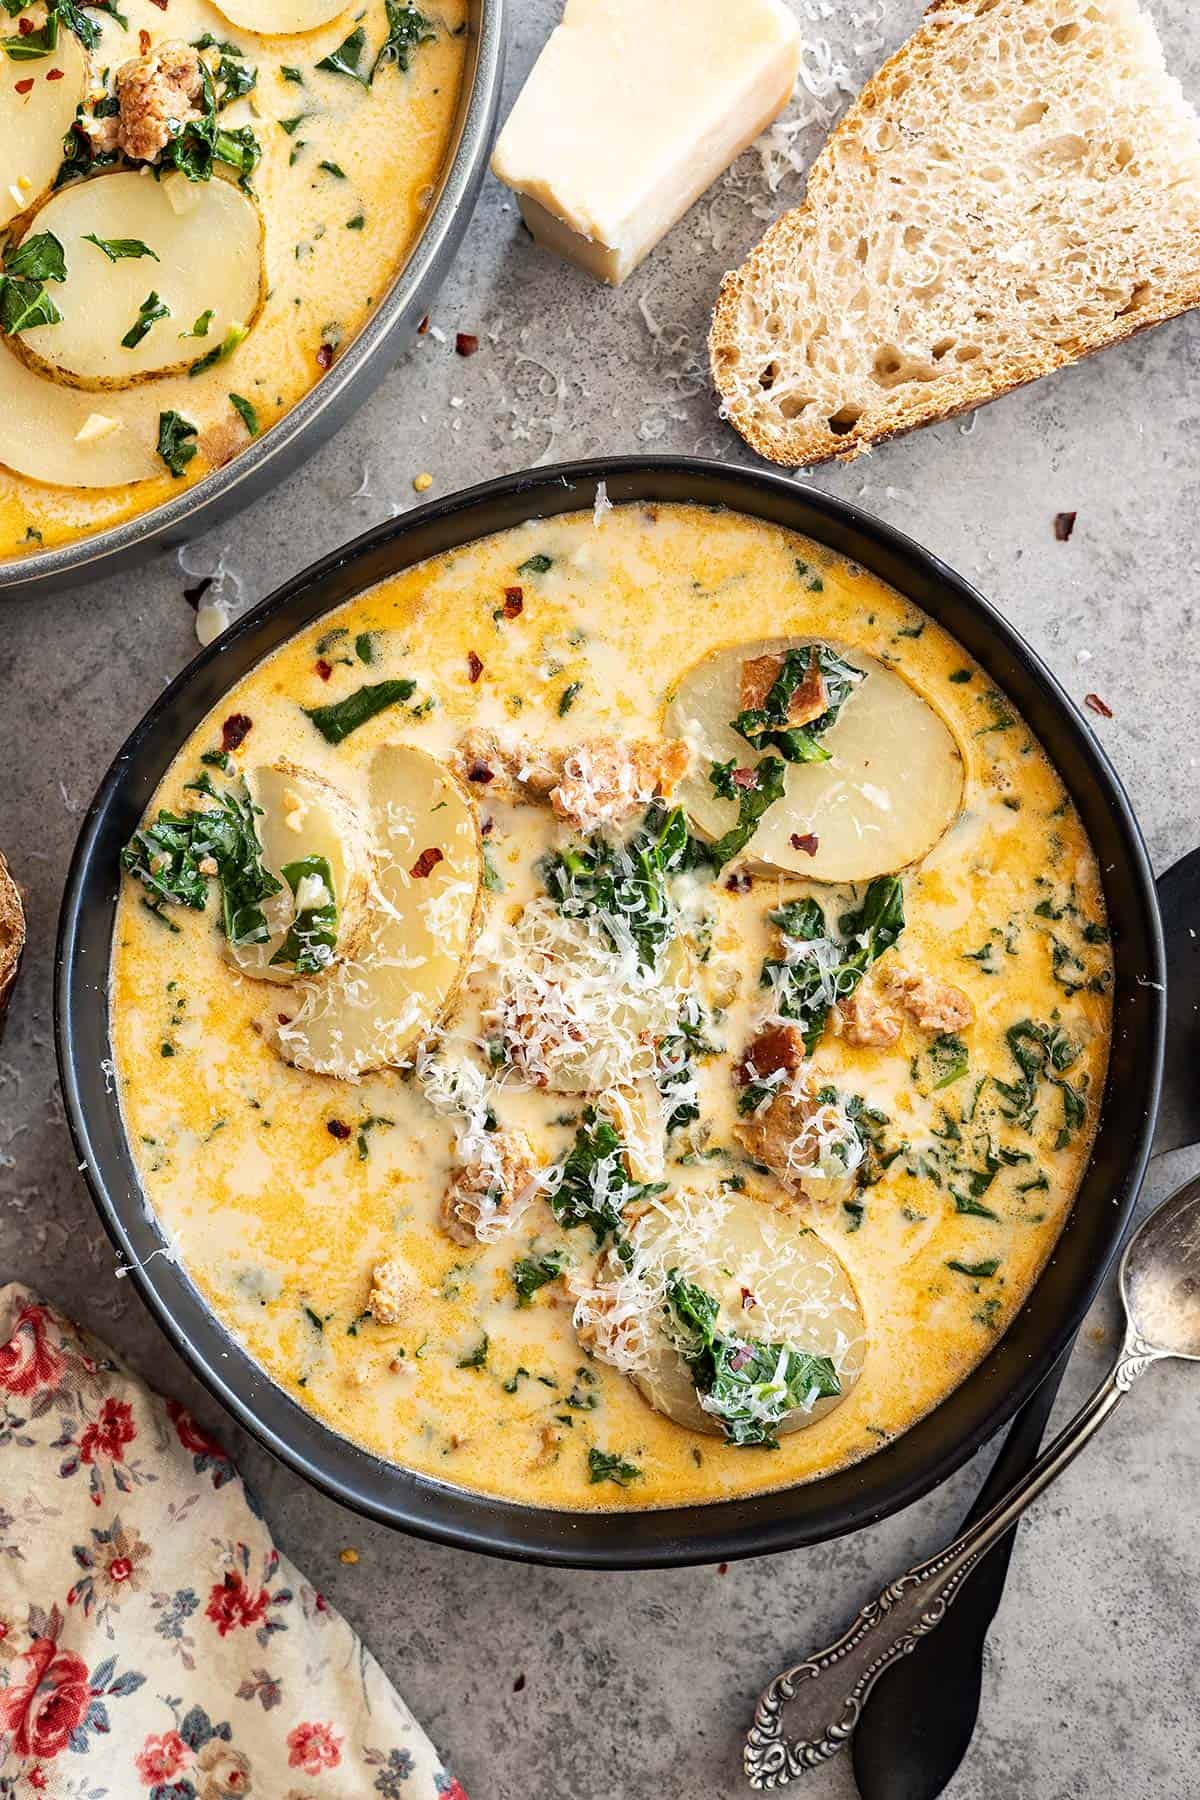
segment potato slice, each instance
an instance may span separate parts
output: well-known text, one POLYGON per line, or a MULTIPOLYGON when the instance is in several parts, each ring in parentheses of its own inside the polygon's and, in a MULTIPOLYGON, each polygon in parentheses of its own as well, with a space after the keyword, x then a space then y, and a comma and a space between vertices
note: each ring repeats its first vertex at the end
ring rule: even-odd
POLYGON ((368 778, 371 817, 379 861, 368 899, 366 924, 353 957, 338 962, 328 974, 297 982, 292 991, 304 997, 292 1018, 275 1026, 274 1039, 283 1058, 301 1068, 351 1081, 379 1067, 397 1066, 443 1014, 456 994, 474 937, 482 882, 482 850, 475 805, 444 766, 419 748, 389 744, 374 752, 368 778))
POLYGON ((221 344, 232 327, 250 328, 261 307, 264 276, 262 219, 254 202, 232 183, 218 178, 188 187, 188 206, 177 210, 170 179, 159 183, 144 171, 107 172, 60 190, 39 209, 29 231, 53 233, 63 245, 68 278, 52 290, 62 321, 22 333, 12 346, 31 367, 57 381, 89 390, 120 388, 182 370, 221 344), (151 291, 170 309, 131 349, 122 343, 151 291), (114 262, 88 236, 109 240, 141 240, 156 257, 122 257, 114 262), (204 338, 184 336, 203 312, 213 312, 204 338))
POLYGON ((312 31, 330 22, 346 9, 344 0, 216 0, 220 12, 235 26, 265 36, 287 35, 312 31))
MULTIPOLYGON (((818 740, 832 754, 829 762, 787 765, 784 796, 768 809, 743 856, 771 868, 830 882, 860 881, 900 869, 923 858, 951 825, 961 808, 964 777, 962 756, 952 732, 939 715, 903 677, 854 647, 834 642, 829 646, 867 676, 845 702, 836 723, 818 740)), ((693 748, 693 767, 676 795, 700 830, 714 840, 736 824, 738 805, 715 794, 707 776, 713 762, 752 766, 760 756, 730 725, 741 709, 741 672, 744 661, 820 640, 781 638, 726 647, 698 663, 684 676, 666 712, 665 730, 686 739, 693 748)))
MULTIPOLYGON (((763 1197, 719 1189, 705 1194, 679 1192, 648 1210, 631 1233, 636 1257, 655 1277, 673 1270, 720 1302, 719 1327, 742 1339, 778 1343, 832 1359, 841 1391, 792 1412, 776 1428, 783 1433, 805 1428, 842 1403, 861 1374, 867 1349, 866 1327, 853 1283, 838 1255, 795 1214, 781 1212, 763 1197)), ((653 1408, 692 1430, 724 1436, 720 1422, 701 1406, 691 1372, 661 1325, 661 1304, 647 1337, 648 1363, 631 1377, 653 1408)))
POLYGON ((323 858, 329 865, 338 916, 334 962, 353 953, 366 927, 369 889, 375 866, 369 834, 356 809, 336 786, 314 773, 283 760, 250 772, 247 779, 253 802, 262 809, 258 824, 263 864, 281 883, 281 892, 263 904, 272 937, 264 944, 225 944, 225 957, 244 974, 289 986, 304 978, 292 967, 270 961, 283 943, 296 912, 295 898, 283 874, 284 867, 309 855, 323 858))
POLYGON ((165 474, 165 467, 155 450, 159 415, 146 392, 98 396, 57 385, 30 370, 10 350, 11 339, 0 339, 0 463, 14 472, 48 484, 79 488, 100 488, 136 482, 165 474), (93 421, 103 418, 106 428, 100 433, 93 421))
POLYGON ((0 227, 37 204, 51 186, 64 158, 64 140, 84 95, 88 71, 87 54, 73 32, 61 27, 54 54, 29 61, 14 60, 0 52, 0 209, 0 227), (54 80, 46 80, 51 71, 62 71, 54 80))

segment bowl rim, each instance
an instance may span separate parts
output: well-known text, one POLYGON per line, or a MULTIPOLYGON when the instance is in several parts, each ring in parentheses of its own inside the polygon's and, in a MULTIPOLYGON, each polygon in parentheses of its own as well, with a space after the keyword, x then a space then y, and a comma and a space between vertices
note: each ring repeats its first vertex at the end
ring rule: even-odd
POLYGON ((27 556, 0 558, 0 594, 103 576, 118 561, 149 554, 154 547, 176 548, 285 478, 368 395, 368 370, 405 328, 420 296, 427 298, 470 215, 489 153, 503 70, 505 0, 468 0, 468 56, 450 143, 432 207, 405 261, 396 269, 379 304, 340 358, 277 422, 230 461, 156 507, 89 536, 27 556))
POLYGON ((826 1540, 869 1525, 916 1501, 944 1481, 1012 1417, 1066 1350, 1101 1284, 1134 1206, 1149 1157, 1158 1103, 1165 1028, 1165 955, 1152 870, 1132 808, 1105 752, 1057 680, 1013 626, 961 576, 910 537, 845 501, 781 474, 682 456, 619 456, 560 464, 486 481, 377 526, 281 585, 198 655, 157 698, 116 755, 84 817, 64 888, 55 965, 55 1035, 64 1105, 78 1161, 106 1229, 152 1315, 192 1370, 243 1427, 287 1466, 351 1509, 417 1536, 512 1559, 590 1568, 643 1568, 732 1560, 826 1540), (107 979, 96 981, 80 939, 90 911, 108 915, 107 945, 116 901, 115 864, 98 863, 98 845, 123 801, 127 836, 174 753, 196 723, 250 667, 333 607, 396 571, 530 517, 587 509, 601 481, 614 502, 687 500, 772 520, 824 542, 841 535, 870 550, 857 559, 912 597, 897 575, 904 573, 943 609, 932 613, 990 671, 1028 718, 1031 695, 1043 703, 1059 742, 1034 726, 1063 781, 1064 746, 1079 765, 1075 802, 1111 825, 1115 849, 1103 866, 1110 915, 1114 880, 1126 882, 1130 951, 1114 944, 1117 975, 1108 1084, 1092 1156, 1052 1255, 1009 1327, 958 1387, 905 1433, 856 1463, 802 1484, 732 1500, 639 1511, 570 1512, 528 1507, 415 1474, 369 1453, 307 1412, 273 1383, 223 1327, 164 1249, 166 1241, 135 1182, 125 1192, 102 1141, 106 1133, 128 1153, 118 1107, 98 1064, 81 1062, 82 1041, 107 1046, 107 979), (1046 1319, 1035 1317, 1052 1273, 1066 1282, 1069 1304, 1046 1319), (1074 1273, 1063 1269, 1082 1234, 1092 1258, 1074 1273), (154 734, 165 742, 153 773, 138 770, 154 734), (1104 1147, 1104 1216, 1090 1196, 1104 1147), (965 1423, 939 1443, 938 1422, 962 1413, 965 1423), (976 645, 1010 668, 1002 682, 976 645), (1122 1081, 1113 1081, 1118 1043, 1128 1064, 1122 1081), (142 793, 132 805, 124 790, 135 779, 142 793), (499 507, 505 521, 479 519, 499 507))

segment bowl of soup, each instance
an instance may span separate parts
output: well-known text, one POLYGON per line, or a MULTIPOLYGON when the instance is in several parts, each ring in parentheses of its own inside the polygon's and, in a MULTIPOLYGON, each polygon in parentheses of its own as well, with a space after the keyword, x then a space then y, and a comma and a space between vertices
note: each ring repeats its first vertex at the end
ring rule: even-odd
POLYGON ((482 178, 496 109, 503 56, 502 0, 379 0, 360 13, 329 0, 174 0, 169 15, 148 0, 87 13, 35 0, 11 22, 9 55, 0 56, 0 144, 7 177, 0 212, 0 587, 66 582, 192 535, 276 482, 346 418, 416 329, 462 237, 482 178))
POLYGON ((1152 1127, 1162 1029, 1161 940, 1146 856, 1123 794, 1082 721, 1026 646, 966 584, 902 536, 812 489, 693 461, 619 459, 495 482, 371 533, 267 600, 183 673, 123 749, 85 823, 64 903, 57 1017, 64 1092, 83 1167, 132 1277, 192 1364, 246 1426, 330 1493, 388 1522, 481 1549, 601 1565, 703 1560, 813 1541, 901 1506, 956 1467, 1031 1391, 1083 1317, 1136 1192, 1152 1127))

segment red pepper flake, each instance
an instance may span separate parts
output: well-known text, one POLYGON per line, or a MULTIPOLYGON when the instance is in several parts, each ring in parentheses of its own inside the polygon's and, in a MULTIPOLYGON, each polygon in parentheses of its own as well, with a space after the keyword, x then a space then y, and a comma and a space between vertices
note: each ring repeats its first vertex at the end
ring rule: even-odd
POLYGON ((495 821, 493 817, 488 815, 481 821, 480 830, 481 838, 486 839, 491 836, 495 825, 495 821))
POLYGON ((717 1566, 717 1571, 718 1575, 723 1576, 727 1574, 729 1565, 723 1562, 717 1566))
POLYGON ((277 1023, 281 1026, 289 1024, 293 1016, 282 1012, 276 1014, 277 1019, 277 1023))
POLYGON ((424 335, 428 332, 430 324, 430 317, 427 313, 421 320, 417 328, 417 335, 424 335))
POLYGON ((319 658, 315 664, 316 671, 323 681, 328 681, 333 673, 332 665, 324 658, 319 658))
POLYGON ((139 31, 139 48, 142 55, 148 54, 151 46, 151 35, 147 30, 143 29, 139 31))
POLYGON ((733 893, 746 893, 752 888, 752 877, 746 871, 735 871, 726 879, 725 886, 727 890, 733 893))
POLYGON ((1110 718, 1114 716, 1112 710, 1102 698, 1094 693, 1089 693, 1085 695, 1084 704, 1095 713, 1105 718, 1110 718))
POLYGON ((444 860, 444 854, 440 848, 434 846, 423 850, 410 871, 412 879, 424 879, 428 877, 436 866, 444 860))
POLYGON ((483 672, 484 665, 476 652, 473 650, 468 653, 468 667, 469 681, 473 684, 478 682, 483 672))
POLYGON ((523 610, 523 588, 519 586, 505 587, 505 596, 502 610, 504 618, 510 620, 519 616, 523 610))
POLYGON ((491 784, 495 777, 495 772, 486 763, 478 762, 472 765, 468 772, 467 778, 470 782, 481 785, 491 784))
POLYGON ((744 790, 754 790, 757 780, 757 770, 750 768, 737 768, 732 773, 732 781, 735 786, 744 790))
POLYGON ((21 16, 18 21, 18 31, 20 36, 24 37, 32 34, 35 28, 32 20, 25 16, 21 16))
POLYGON ((243 713, 233 713, 222 724, 222 750, 228 754, 239 748, 252 728, 252 719, 243 713))
POLYGON ((334 353, 333 346, 328 343, 322 343, 316 353, 316 361, 321 370, 328 370, 332 364, 334 353))
POLYGON ((462 332, 457 332, 455 342, 456 352, 462 357, 471 357, 478 351, 479 345, 478 337, 474 334, 462 332))
POLYGON ((752 1360, 753 1352, 748 1345, 739 1345, 729 1353, 728 1366, 732 1372, 738 1372, 752 1360))
POLYGON ((54 67, 47 72, 45 79, 49 82, 58 81, 64 79, 64 72, 61 68, 54 67))
POLYGON ((819 847, 819 837, 812 832, 803 834, 793 833, 790 837, 791 848, 814 857, 819 847))
POLYGON ((31 91, 34 85, 34 78, 31 77, 20 80, 15 83, 15 90, 19 95, 26 95, 31 91))
POLYGON ((752 1310, 757 1304, 757 1300, 751 1289, 744 1286, 741 1289, 741 1305, 743 1310, 752 1310))
POLYGON ((161 10, 165 12, 168 6, 168 0, 153 0, 153 3, 161 10))
POLYGON ((1064 542, 1068 541, 1071 537, 1077 517, 1077 511, 1056 513, 1054 520, 1054 534, 1057 541, 1064 542))
POLYGON ((351 1135, 351 1126, 340 1119, 334 1118, 326 1121, 326 1129, 330 1135, 339 1141, 347 1141, 351 1135))

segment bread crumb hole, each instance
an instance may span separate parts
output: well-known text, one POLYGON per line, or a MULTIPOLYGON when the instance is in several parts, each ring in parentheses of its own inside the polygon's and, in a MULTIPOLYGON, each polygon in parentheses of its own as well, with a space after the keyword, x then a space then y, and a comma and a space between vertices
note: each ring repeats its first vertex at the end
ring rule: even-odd
POLYGON ((778 403, 778 409, 782 417, 788 420, 792 420, 798 417, 807 409, 815 403, 815 397, 790 394, 782 397, 778 403))
POLYGON ((955 360, 961 364, 978 358, 982 353, 982 347, 978 345, 967 344, 959 347, 955 353, 955 360))
POLYGON ((1024 129, 1040 123, 1049 110, 1049 103, 1044 101, 1037 100, 1029 102, 1019 110, 1014 119, 1014 129, 1024 129))
POLYGON ((1053 41, 1060 46, 1068 44, 1080 35, 1081 27, 1078 22, 1069 22, 1052 30, 1050 34, 1053 41))
POLYGON ((934 361, 941 361, 955 345, 955 339, 951 337, 942 337, 931 346, 931 355, 934 361))
POLYGON ((769 391, 773 386, 778 373, 778 362, 772 361, 761 370, 759 377, 759 384, 762 389, 769 391))
POLYGON ((863 409, 855 405, 845 405, 827 419, 829 430, 835 435, 844 435, 852 431, 861 418, 863 409))
POLYGON ((911 251, 920 246, 924 238, 923 229, 915 225, 909 225, 904 231, 902 241, 905 250, 911 251))
POLYGON ((1121 310, 1118 316, 1124 316, 1141 308, 1146 304, 1152 291, 1152 284, 1148 282, 1142 282, 1135 285, 1127 303, 1121 310))
POLYGON ((1134 153, 1133 147, 1130 141, 1126 139, 1120 139, 1114 147, 1113 159, 1117 169, 1124 169, 1132 161, 1134 153))

